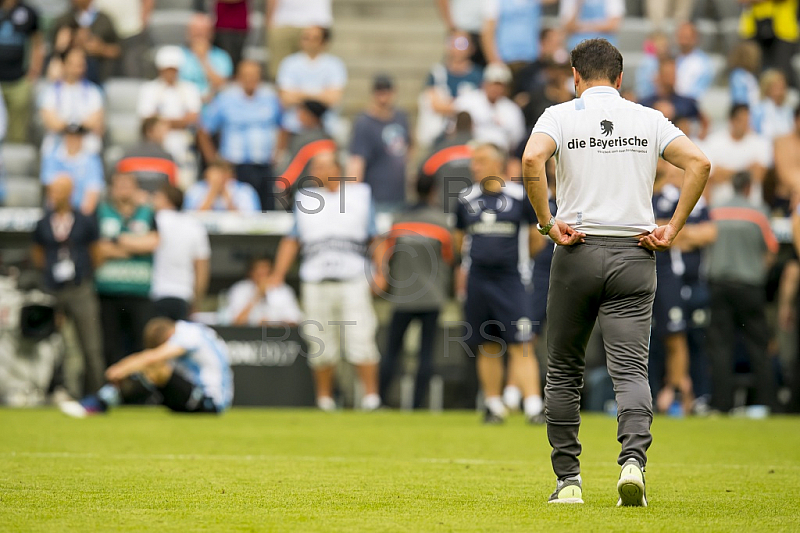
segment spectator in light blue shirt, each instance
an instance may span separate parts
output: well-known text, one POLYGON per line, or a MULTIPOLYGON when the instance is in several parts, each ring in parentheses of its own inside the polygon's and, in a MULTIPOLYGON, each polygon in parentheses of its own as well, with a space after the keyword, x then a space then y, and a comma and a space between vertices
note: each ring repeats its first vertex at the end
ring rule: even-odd
POLYGON ((221 157, 234 165, 237 180, 253 185, 259 196, 261 207, 266 210, 274 209, 274 176, 272 168, 279 136, 282 113, 278 95, 270 88, 260 87, 261 67, 256 61, 241 61, 237 70, 237 83, 222 91, 203 111, 198 141, 206 161, 213 161, 221 157), (214 146, 211 135, 220 133, 220 144, 218 149, 214 146))
POLYGON ((233 73, 233 66, 230 56, 220 48, 213 46, 212 42, 213 26, 209 15, 198 13, 191 16, 187 29, 187 46, 183 48, 184 52, 184 59, 179 72, 179 78, 195 85, 199 91, 204 102, 208 102, 226 83, 233 73))
POLYGON ((254 188, 250 184, 238 181, 234 177, 234 170, 231 164, 223 160, 217 160, 209 165, 204 174, 204 180, 197 182, 186 191, 183 204, 184 209, 190 211, 224 211, 244 213, 254 213, 260 211, 261 207, 258 196, 254 188))
POLYGON ((622 20, 625 14, 625 0, 561 0, 559 17, 565 31, 568 35, 568 49, 572 50, 583 40, 598 38, 604 38, 616 46, 616 35, 619 30, 622 20))
POLYGON ((73 183, 73 190, 71 198, 72 205, 86 215, 90 215, 94 213, 102 192, 105 188, 105 184, 102 161, 99 155, 84 147, 84 135, 87 131, 83 126, 72 124, 67 127, 63 134, 61 141, 48 153, 43 156, 41 171, 41 181, 43 185, 48 186, 58 177, 62 175, 69 175, 73 183))
POLYGON ((555 0, 484 0, 482 7, 483 13, 483 26, 481 40, 488 63, 505 63, 515 67, 518 63, 520 69, 525 64, 531 63, 539 57, 539 35, 541 27, 541 3, 553 4, 555 0))
POLYGON ((680 52, 676 60, 677 68, 677 76, 676 91, 679 95, 700 100, 712 84, 715 74, 713 64, 707 54, 698 47, 698 33, 696 27, 691 22, 685 22, 678 27, 676 34, 676 41, 680 52))
POLYGON ((329 135, 336 122, 335 108, 339 106, 347 80, 347 71, 342 59, 326 53, 330 35, 330 29, 315 26, 303 29, 300 43, 301 51, 286 57, 279 66, 276 82, 282 104, 287 111, 284 120, 284 128, 293 133, 299 133, 302 127, 297 116, 297 108, 304 100, 316 100, 327 106, 329 110, 323 118, 323 124, 329 135))

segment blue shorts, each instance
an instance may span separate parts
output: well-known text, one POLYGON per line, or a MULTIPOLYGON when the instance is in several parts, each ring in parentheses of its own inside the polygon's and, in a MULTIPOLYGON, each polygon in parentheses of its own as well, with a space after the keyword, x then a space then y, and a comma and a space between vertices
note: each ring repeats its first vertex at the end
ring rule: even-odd
POLYGON ((508 344, 517 344, 529 341, 532 335, 529 309, 530 296, 526 291, 518 273, 487 275, 472 271, 469 276, 467 287, 467 296, 464 308, 465 319, 468 325, 467 344, 473 347, 485 342, 497 342, 498 337, 508 344))
POLYGON ((671 334, 685 332, 687 327, 684 307, 685 303, 681 295, 682 281, 667 267, 657 272, 657 286, 653 308, 653 337, 662 338, 671 334))

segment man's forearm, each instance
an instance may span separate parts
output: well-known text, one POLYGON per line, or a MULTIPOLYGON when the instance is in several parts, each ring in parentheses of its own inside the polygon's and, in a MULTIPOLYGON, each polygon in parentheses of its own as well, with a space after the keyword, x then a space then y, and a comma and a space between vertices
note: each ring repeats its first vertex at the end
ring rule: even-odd
POLYGON ((549 206, 547 180, 545 169, 545 162, 539 162, 538 160, 534 162, 524 161, 523 166, 523 180, 528 197, 535 211, 537 219, 540 225, 544 225, 548 224, 552 216, 549 206))
POLYGON ((691 212, 694 208, 704 191, 709 175, 707 166, 698 162, 690 165, 685 169, 683 184, 678 204, 671 220, 670 224, 678 230, 682 229, 691 212))

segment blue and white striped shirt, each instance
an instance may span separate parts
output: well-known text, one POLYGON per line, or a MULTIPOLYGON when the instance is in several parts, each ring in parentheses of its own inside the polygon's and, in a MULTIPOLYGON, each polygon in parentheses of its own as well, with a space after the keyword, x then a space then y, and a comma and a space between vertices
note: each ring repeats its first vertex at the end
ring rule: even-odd
POLYGON ((220 132, 220 152, 223 158, 235 164, 253 163, 258 164, 271 163, 273 159, 282 117, 280 102, 275 91, 267 87, 259 87, 252 96, 247 96, 242 88, 237 85, 224 90, 204 109, 201 120, 203 128, 212 133, 220 132))

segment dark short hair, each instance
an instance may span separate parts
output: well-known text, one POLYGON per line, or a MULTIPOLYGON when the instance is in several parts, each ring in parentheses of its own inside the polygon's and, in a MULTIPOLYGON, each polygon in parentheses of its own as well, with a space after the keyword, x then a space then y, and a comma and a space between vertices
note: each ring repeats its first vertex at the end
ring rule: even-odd
POLYGON ((623 58, 619 50, 605 39, 589 39, 583 41, 574 48, 570 55, 571 66, 575 68, 583 80, 607 80, 614 83, 623 71, 623 58))
POLYGON ((794 113, 794 117, 796 120, 799 116, 800 118, 800 105, 799 105, 795 108, 794 113))
POLYGON ((161 120, 158 116, 151 116, 144 119, 141 124, 140 129, 140 134, 143 139, 146 139, 152 130, 161 120))
POLYGON ((540 42, 545 40, 554 30, 554 29, 549 27, 545 27, 540 31, 539 36, 539 40, 540 42))
POLYGON ((165 183, 157 190, 163 194, 176 210, 180 210, 183 205, 183 192, 178 188, 174 186, 169 183, 165 183))
POLYGON ((752 179, 750 173, 746 171, 735 173, 731 181, 734 192, 740 194, 744 192, 751 184, 752 179))
POLYGON ((148 321, 144 329, 143 336, 144 344, 146 349, 153 349, 163 344, 168 340, 175 325, 175 321, 169 318, 163 317, 157 317, 148 321))
POLYGON ((319 26, 320 31, 321 29, 322 35, 322 42, 324 43, 329 43, 332 37, 332 30, 328 27, 319 26))
POLYGON ((421 172, 418 177, 416 183, 416 190, 418 198, 421 201, 429 198, 436 188, 436 180, 435 176, 426 174, 421 172))
POLYGON ((744 111, 749 111, 749 105, 741 103, 738 103, 731 106, 729 113, 729 119, 733 119, 739 112, 744 111))
POLYGON ((473 128, 473 123, 471 115, 466 111, 461 111, 456 115, 455 124, 455 132, 471 132, 473 128))

